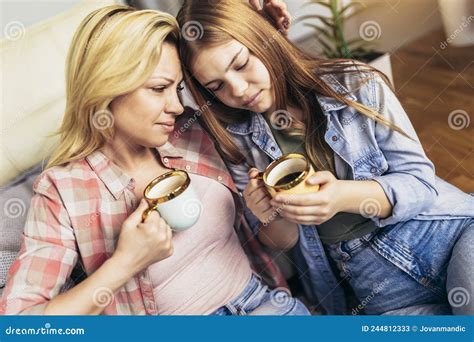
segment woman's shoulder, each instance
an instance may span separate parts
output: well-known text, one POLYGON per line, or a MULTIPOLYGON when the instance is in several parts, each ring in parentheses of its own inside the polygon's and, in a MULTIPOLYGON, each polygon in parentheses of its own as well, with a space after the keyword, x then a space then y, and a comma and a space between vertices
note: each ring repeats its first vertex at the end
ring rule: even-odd
POLYGON ((78 182, 82 182, 89 178, 91 174, 91 170, 85 157, 81 159, 75 160, 61 165, 57 165, 44 169, 41 173, 35 180, 33 184, 33 190, 37 193, 44 193, 56 189, 60 186, 66 184, 70 186, 78 185, 78 182))

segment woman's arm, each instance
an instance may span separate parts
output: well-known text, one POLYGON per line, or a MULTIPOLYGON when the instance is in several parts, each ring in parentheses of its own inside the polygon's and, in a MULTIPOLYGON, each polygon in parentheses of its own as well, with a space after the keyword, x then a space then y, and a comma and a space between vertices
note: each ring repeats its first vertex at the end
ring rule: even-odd
POLYGON ((93 315, 100 314, 107 305, 111 304, 115 293, 136 274, 145 269, 151 264, 169 257, 173 252, 171 240, 172 234, 169 226, 154 210, 142 224, 142 214, 149 206, 143 198, 136 210, 123 222, 115 251, 111 258, 104 262, 99 269, 82 282, 70 290, 51 299, 46 306, 44 314, 61 315, 67 314, 82 315, 93 315))
POLYGON ((56 188, 51 182, 43 178, 35 190, 37 194, 33 197, 24 232, 22 246, 17 258, 9 270, 8 279, 0 304, 0 313, 7 314, 41 315, 46 314, 65 315, 100 314, 110 302, 115 292, 137 273, 152 263, 169 257, 173 251, 171 241, 171 230, 164 220, 155 212, 149 215, 145 222, 141 224, 141 216, 148 204, 143 200, 138 208, 123 222, 117 247, 112 257, 105 262, 92 274, 88 278, 65 293, 59 294, 79 259, 76 239, 69 217, 56 188))
POLYGON ((119 258, 112 256, 94 273, 79 284, 66 292, 59 295, 51 299, 44 308, 44 315, 96 315, 101 314, 105 307, 111 303, 116 292, 128 281, 134 276, 134 272, 130 272, 131 268, 127 267, 119 258))

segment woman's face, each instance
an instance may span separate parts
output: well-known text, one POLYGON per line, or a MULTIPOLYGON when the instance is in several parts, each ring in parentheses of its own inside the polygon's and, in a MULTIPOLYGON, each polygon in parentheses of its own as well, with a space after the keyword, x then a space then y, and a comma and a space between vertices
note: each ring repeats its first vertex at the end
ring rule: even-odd
POLYGON ((217 96, 221 102, 230 107, 248 110, 255 112, 265 113, 271 111, 275 102, 275 98, 274 91, 271 84, 270 75, 264 64, 243 45, 234 39, 229 42, 221 45, 203 48, 196 56, 191 67, 194 77, 206 88, 217 96))
POLYGON ((176 117, 182 113, 184 109, 180 102, 178 94, 181 89, 181 84, 183 76, 176 46, 165 42, 160 59, 150 78, 140 87, 132 92, 114 99, 111 103, 110 107, 114 117, 115 134, 129 143, 151 148, 164 145, 167 141, 170 134, 173 130, 176 117))

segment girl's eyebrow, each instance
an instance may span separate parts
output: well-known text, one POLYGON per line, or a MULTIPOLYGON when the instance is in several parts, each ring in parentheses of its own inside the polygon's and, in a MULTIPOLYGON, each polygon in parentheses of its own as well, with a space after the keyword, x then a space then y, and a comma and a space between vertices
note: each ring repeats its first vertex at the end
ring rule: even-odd
MULTIPOLYGON (((244 48, 242 47, 234 56, 226 68, 225 71, 226 72, 228 71, 238 57, 240 55, 244 48)), ((203 86, 207 87, 210 84, 216 81, 217 80, 213 80, 208 82, 203 86)))

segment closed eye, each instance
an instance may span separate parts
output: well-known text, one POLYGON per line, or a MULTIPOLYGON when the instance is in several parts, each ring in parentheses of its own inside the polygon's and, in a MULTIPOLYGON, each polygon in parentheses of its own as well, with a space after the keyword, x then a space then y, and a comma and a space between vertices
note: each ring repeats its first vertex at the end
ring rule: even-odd
POLYGON ((221 90, 223 87, 224 86, 222 82, 221 82, 217 88, 212 88, 214 89, 208 88, 208 90, 210 90, 212 92, 216 92, 221 90))
POLYGON ((246 62, 242 65, 236 68, 237 71, 243 70, 248 64, 250 59, 251 58, 247 58, 246 62))
POLYGON ((151 88, 153 92, 160 93, 161 93, 168 87, 164 86, 160 86, 162 87, 153 87, 151 88))

